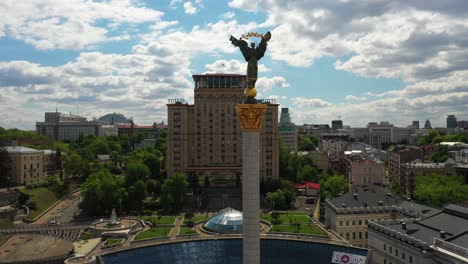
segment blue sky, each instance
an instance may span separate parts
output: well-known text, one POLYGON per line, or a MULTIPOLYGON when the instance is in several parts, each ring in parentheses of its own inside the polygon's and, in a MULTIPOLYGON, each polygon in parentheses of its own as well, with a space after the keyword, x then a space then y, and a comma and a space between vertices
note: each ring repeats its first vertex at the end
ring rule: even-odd
POLYGON ((140 125, 166 120, 166 103, 169 98, 185 98, 190 102, 193 98, 192 74, 211 72, 244 73, 246 65, 241 54, 228 40, 230 34, 237 37, 250 31, 264 33, 271 30, 272 38, 261 64, 257 88, 261 97, 276 99, 281 106, 290 108, 294 123, 329 123, 340 115, 345 123, 354 127, 363 126, 372 121, 388 121, 400 126, 407 126, 414 120, 424 121, 429 118, 435 126, 444 126, 446 114, 456 114, 459 120, 468 119, 468 18, 468 1, 452 0, 442 5, 436 0, 422 2, 415 0, 360 0, 350 1, 328 0, 295 1, 269 0, 196 0, 146 1, 140 0, 84 1, 25 0, 18 3, 9 0, 0 6, 0 12, 5 15, 0 22, 0 111, 5 114, 0 126, 34 129, 36 121, 43 121, 43 112, 58 109, 64 112, 77 112, 88 117, 98 117, 110 112, 119 112, 134 119, 140 125))

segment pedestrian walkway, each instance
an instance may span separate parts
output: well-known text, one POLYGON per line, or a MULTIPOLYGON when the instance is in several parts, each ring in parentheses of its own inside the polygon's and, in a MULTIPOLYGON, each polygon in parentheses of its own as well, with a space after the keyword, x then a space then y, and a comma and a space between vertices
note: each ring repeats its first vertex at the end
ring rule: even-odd
POLYGON ((171 234, 170 239, 173 240, 177 238, 177 235, 182 225, 183 221, 184 218, 182 217, 178 217, 176 221, 175 225, 172 230, 171 234))

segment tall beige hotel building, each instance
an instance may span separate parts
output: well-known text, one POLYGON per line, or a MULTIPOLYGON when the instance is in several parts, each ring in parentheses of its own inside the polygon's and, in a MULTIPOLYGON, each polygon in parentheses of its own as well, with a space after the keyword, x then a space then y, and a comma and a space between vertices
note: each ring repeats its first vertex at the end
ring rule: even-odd
MULTIPOLYGON (((228 184, 233 182, 237 175, 241 176, 242 166, 242 134, 239 127, 239 122, 235 108, 237 104, 242 102, 246 78, 246 75, 230 74, 204 74, 202 75, 192 75, 195 83, 194 92, 194 104, 189 104, 181 99, 170 99, 168 106, 168 142, 166 166, 168 176, 173 176, 177 171, 189 175, 197 175, 200 181, 207 175, 212 184, 228 184)), ((260 136, 261 143, 260 150, 260 175, 262 179, 279 177, 279 144, 278 121, 278 104, 273 100, 258 100, 262 103, 267 104, 267 111, 260 136)))

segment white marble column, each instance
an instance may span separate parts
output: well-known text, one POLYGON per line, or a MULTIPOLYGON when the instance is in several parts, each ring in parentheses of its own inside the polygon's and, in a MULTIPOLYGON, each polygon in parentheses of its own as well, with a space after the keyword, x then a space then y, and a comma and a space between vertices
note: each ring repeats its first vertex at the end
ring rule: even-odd
POLYGON ((242 193, 243 215, 243 264, 260 264, 260 191, 259 187, 260 183, 260 133, 262 126, 262 121, 267 108, 266 104, 239 104, 236 108, 241 126, 242 136, 242 193))
POLYGON ((242 158, 243 162, 242 167, 242 187, 243 221, 243 264, 260 264, 260 236, 259 232, 260 220, 260 196, 259 191, 260 173, 260 152, 259 142, 260 134, 256 132, 242 132, 242 158))

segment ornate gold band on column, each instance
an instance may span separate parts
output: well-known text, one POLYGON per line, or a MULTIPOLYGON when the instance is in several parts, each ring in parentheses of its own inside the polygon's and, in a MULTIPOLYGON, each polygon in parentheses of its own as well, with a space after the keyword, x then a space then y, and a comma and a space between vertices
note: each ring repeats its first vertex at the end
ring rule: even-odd
POLYGON ((238 116, 240 121, 241 131, 260 131, 263 119, 266 112, 267 106, 266 104, 237 104, 236 109, 238 116))

